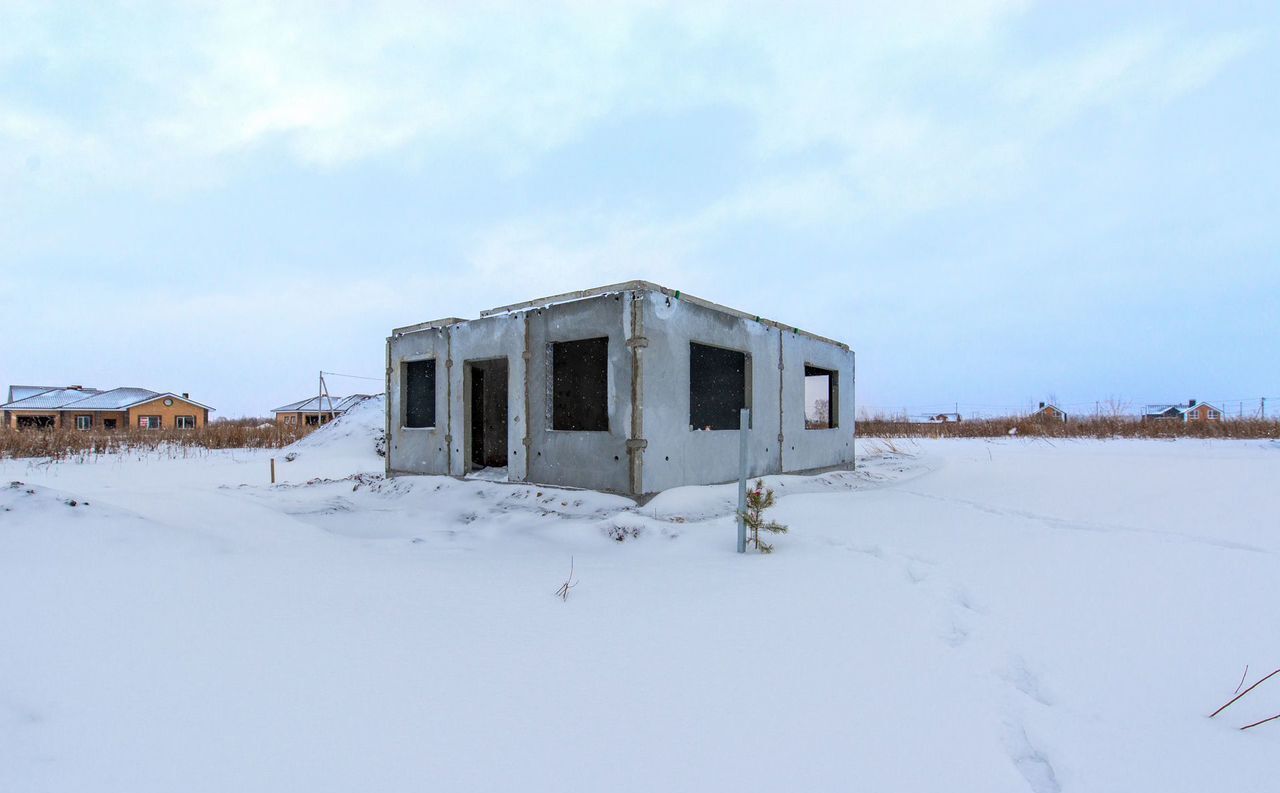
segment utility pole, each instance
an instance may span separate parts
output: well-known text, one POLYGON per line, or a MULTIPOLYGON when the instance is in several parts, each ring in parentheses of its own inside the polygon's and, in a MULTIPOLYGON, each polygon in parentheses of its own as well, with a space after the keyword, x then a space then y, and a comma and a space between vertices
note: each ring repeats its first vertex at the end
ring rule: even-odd
POLYGON ((328 394, 327 385, 324 379, 324 373, 321 369, 319 373, 319 379, 317 403, 317 426, 320 426, 324 421, 324 413, 329 412, 329 422, 336 418, 333 409, 332 397, 328 394), (328 410, 325 412, 325 399, 328 399, 328 410))

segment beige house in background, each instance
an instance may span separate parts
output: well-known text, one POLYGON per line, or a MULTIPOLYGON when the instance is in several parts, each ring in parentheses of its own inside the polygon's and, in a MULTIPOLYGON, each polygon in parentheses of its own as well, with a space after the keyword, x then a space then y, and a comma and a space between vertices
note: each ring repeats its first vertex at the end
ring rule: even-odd
POLYGON ((356 394, 346 397, 318 396, 285 405, 272 410, 278 427, 284 429, 322 425, 341 415, 355 405, 371 397, 365 394, 356 394))
POLYGON ((75 429, 83 431, 134 429, 195 429, 207 426, 209 413, 213 408, 191 400, 188 395, 131 387, 102 390, 80 386, 58 387, 10 386, 9 401, 2 405, 4 426, 9 429, 75 429))

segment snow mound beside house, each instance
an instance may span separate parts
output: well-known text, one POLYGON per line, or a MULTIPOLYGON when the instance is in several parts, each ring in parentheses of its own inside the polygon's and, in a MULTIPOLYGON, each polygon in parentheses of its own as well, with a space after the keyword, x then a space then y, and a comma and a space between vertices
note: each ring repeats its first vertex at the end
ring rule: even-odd
MULTIPOLYGON (((843 492, 888 485, 920 476, 932 471, 937 461, 899 451, 890 451, 877 445, 858 443, 858 467, 854 470, 834 470, 816 474, 776 474, 749 477, 748 484, 761 480, 780 497, 788 495, 843 492)), ((692 520, 702 520, 736 513, 738 489, 736 482, 714 485, 695 485, 672 488, 658 494, 646 503, 641 511, 658 518, 692 520)))
POLYGON ((92 502, 48 488, 15 480, 0 486, 0 514, 9 519, 29 521, 37 521, 47 517, 70 517, 75 521, 91 521, 116 512, 112 508, 100 506, 92 509, 92 502))
POLYGON ((385 439, 385 395, 378 395, 362 401, 334 420, 281 450, 277 463, 277 479, 281 482, 295 482, 318 478, 340 478, 361 473, 381 473, 384 469, 385 439))
MULTIPOLYGON (((12 480, 0 485, 0 557, 42 559, 61 554, 71 554, 90 567, 105 554, 135 555, 133 563, 142 566, 146 564, 144 557, 159 546, 194 548, 203 554, 213 550, 206 537, 197 532, 174 531, 171 526, 147 516, 78 492, 12 480)), ((38 566, 20 571, 21 576, 42 574, 38 566)), ((22 587, 11 579, 5 583, 15 593, 22 592, 22 587)), ((19 574, 10 569, 5 575, 11 576, 19 574)))

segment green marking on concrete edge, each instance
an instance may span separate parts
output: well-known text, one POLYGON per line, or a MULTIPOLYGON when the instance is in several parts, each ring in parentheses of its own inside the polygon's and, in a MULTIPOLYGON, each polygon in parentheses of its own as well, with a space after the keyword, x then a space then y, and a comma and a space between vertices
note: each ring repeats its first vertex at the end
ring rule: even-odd
POLYGON ((681 290, 676 290, 674 296, 677 300, 680 299, 681 294, 681 290))

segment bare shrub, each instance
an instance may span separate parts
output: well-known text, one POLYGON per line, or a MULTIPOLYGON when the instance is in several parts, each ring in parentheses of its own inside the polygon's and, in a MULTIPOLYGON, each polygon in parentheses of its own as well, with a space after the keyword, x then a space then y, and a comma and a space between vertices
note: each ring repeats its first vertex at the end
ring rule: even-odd
POLYGON ((642 527, 613 524, 605 527, 604 532, 606 536, 615 541, 621 543, 629 539, 638 539, 642 533, 642 527))
POLYGON ((1228 418, 1218 421, 1143 420, 1133 415, 1119 412, 1122 406, 1116 405, 1114 411, 1109 409, 1101 413, 1062 421, 1039 416, 1017 416, 994 418, 970 419, 956 422, 934 423, 911 422, 902 417, 881 415, 863 417, 856 426, 859 436, 889 439, 894 438, 992 438, 1012 435, 1037 438, 1138 438, 1169 439, 1183 437, 1213 439, 1280 439, 1280 419, 1228 418))
POLYGON ((291 444, 307 432, 281 427, 268 419, 252 418, 218 421, 199 428, 149 430, 136 428, 82 431, 69 428, 53 429, 0 429, 0 458, 40 458, 87 461, 103 455, 154 453, 176 458, 198 455, 209 450, 239 448, 278 448, 291 444))

